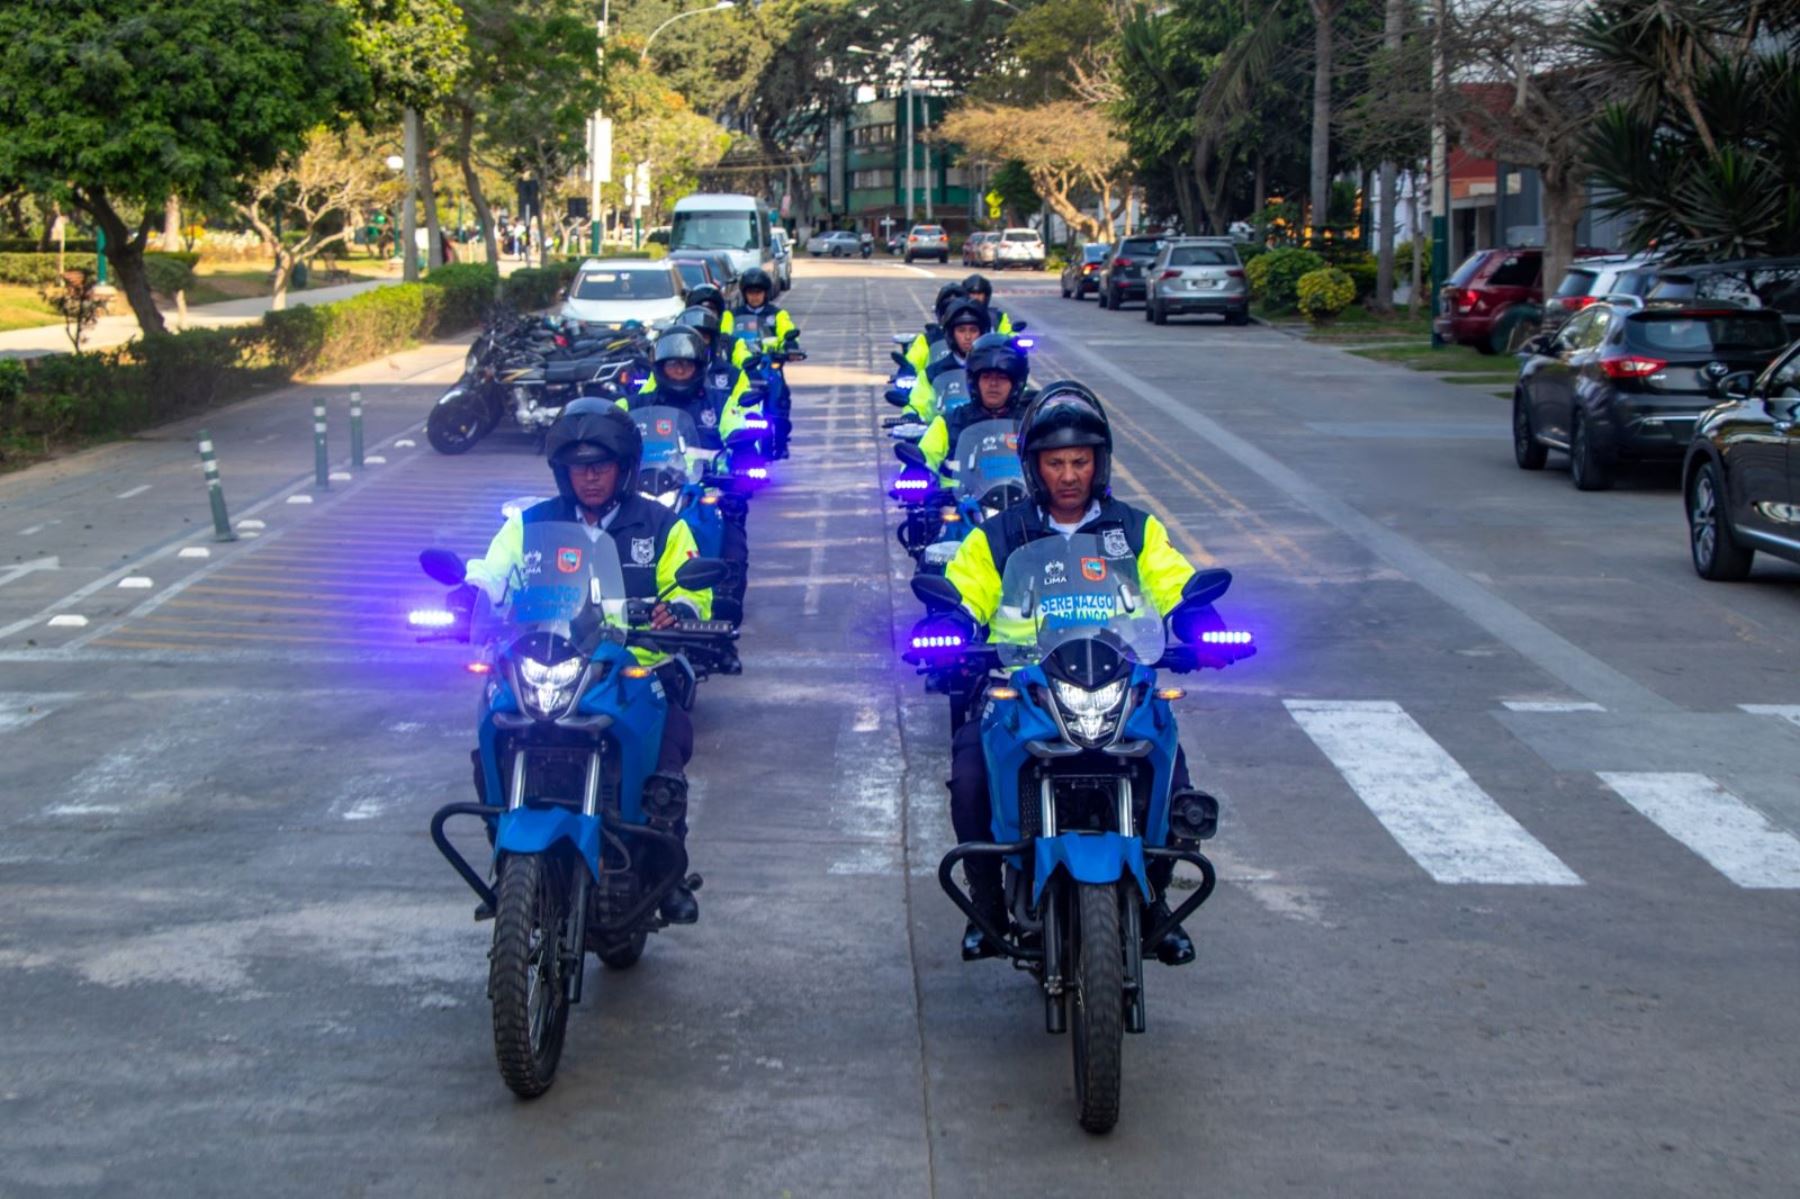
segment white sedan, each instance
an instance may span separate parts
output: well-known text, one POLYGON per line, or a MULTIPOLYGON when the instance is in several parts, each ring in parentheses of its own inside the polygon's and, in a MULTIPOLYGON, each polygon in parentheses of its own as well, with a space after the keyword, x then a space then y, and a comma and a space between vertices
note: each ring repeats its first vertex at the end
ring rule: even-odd
POLYGON ((658 329, 671 325, 685 307, 683 282, 675 266, 667 260, 631 259, 587 259, 570 285, 561 315, 590 323, 617 326, 631 320, 658 329))

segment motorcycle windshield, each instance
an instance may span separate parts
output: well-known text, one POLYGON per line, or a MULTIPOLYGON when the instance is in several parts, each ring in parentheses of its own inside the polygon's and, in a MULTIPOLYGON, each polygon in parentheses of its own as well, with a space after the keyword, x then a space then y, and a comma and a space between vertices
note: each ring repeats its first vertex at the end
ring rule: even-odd
POLYGON ((973 500, 993 515, 1000 509, 1025 498, 1022 470, 1017 451, 1018 435, 1014 423, 1006 418, 976 422, 960 433, 955 450, 954 465, 958 496, 973 500))
POLYGON ((483 644, 508 644, 527 634, 542 633, 571 638, 571 623, 579 619, 604 639, 623 640, 626 632, 626 586, 615 542, 605 533, 591 539, 589 526, 576 522, 552 521, 523 524, 523 553, 500 602, 491 605, 482 591, 471 621, 471 642, 483 644))
POLYGON ((676 487, 687 480, 687 454, 699 441, 694 419, 684 410, 669 405, 654 405, 648 407, 631 409, 630 414, 642 437, 643 449, 640 470, 645 477, 670 476, 676 480, 676 487))
POLYGON ((969 402, 970 398, 966 373, 962 368, 941 372, 932 382, 940 413, 947 413, 969 402))
POLYGON ((1134 556, 1118 531, 1106 535, 1078 534, 1067 537, 1056 534, 1036 540, 1010 553, 1003 578, 1001 604, 991 627, 995 647, 1004 666, 1032 666, 1065 642, 1090 639, 1104 641, 1133 661, 1150 665, 1162 657, 1164 643, 1162 616, 1140 585, 1134 556))

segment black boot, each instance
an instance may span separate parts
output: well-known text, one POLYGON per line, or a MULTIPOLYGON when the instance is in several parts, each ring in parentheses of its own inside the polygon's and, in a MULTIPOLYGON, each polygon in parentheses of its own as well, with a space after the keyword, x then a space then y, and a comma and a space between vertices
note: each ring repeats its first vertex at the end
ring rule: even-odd
MULTIPOLYGON (((1004 930, 1008 925, 998 859, 965 859, 964 869, 973 906, 997 928, 1004 930)), ((961 951, 963 960, 970 961, 999 956, 1000 950, 975 922, 969 921, 962 939, 961 951)))
POLYGON ((671 924, 694 924, 698 921, 699 910, 695 894, 684 884, 678 884, 667 893, 661 902, 659 909, 660 915, 671 924))
MULTIPOLYGON (((1161 964, 1173 966, 1184 965, 1192 962, 1196 955, 1194 944, 1181 925, 1176 924, 1153 945, 1146 940, 1143 951, 1153 954, 1161 964)), ((1141 919, 1142 934, 1147 938, 1156 926, 1169 917, 1170 911, 1166 901, 1160 900, 1143 908, 1141 919)))
MULTIPOLYGON (((670 831, 685 844, 686 822, 687 782, 682 775, 658 772, 650 775, 645 781, 643 789, 643 807, 647 822, 653 827, 670 831)), ((692 924, 697 921, 699 908, 695 896, 684 880, 672 888, 662 899, 658 909, 662 918, 672 924, 692 924)))

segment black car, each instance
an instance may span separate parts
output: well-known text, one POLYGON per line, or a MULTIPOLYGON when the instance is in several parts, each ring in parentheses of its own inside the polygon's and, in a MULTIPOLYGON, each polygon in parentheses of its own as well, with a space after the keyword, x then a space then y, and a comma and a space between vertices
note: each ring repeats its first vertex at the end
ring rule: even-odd
POLYGON ((1124 302, 1135 299, 1141 301, 1146 298, 1146 272, 1163 244, 1160 234, 1124 237, 1112 249, 1101 271, 1099 282, 1098 303, 1100 307, 1118 309, 1124 302))
POLYGON ((686 291, 706 282, 718 287, 725 296, 727 307, 734 306, 740 298, 736 275, 729 254, 715 251, 693 249, 676 251, 666 256, 680 274, 686 291))
POLYGON ((1070 258, 1061 274, 1061 293, 1064 298, 1083 299, 1089 290, 1097 288, 1101 271, 1111 252, 1111 247, 1104 243, 1089 243, 1083 245, 1078 254, 1070 258))
POLYGON ((1729 399, 1703 414, 1687 452, 1683 472, 1683 492, 1689 527, 1692 562, 1702 578, 1731 582, 1748 576, 1755 552, 1760 550, 1800 564, 1800 391, 1800 344, 1798 340, 1756 379, 1744 373, 1728 377, 1722 385, 1729 399))
POLYGON ((1521 469, 1542 470, 1549 448, 1568 452, 1572 482, 1582 491, 1610 488, 1618 464, 1638 460, 1682 458, 1702 413, 1720 402, 1722 381, 1736 372, 1761 370, 1789 341, 1778 312, 1711 305, 1630 307, 1599 302, 1577 312, 1556 334, 1535 336, 1521 352, 1521 367, 1514 394, 1512 423, 1515 458, 1521 469))

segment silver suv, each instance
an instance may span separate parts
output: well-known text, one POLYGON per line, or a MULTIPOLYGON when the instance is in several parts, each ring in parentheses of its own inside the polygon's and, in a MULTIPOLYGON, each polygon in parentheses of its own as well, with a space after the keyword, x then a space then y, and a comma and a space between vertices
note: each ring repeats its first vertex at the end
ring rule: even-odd
POLYGON ((1249 296, 1246 274, 1232 239, 1226 238, 1185 237, 1167 240, 1160 248, 1147 271, 1146 319, 1162 326, 1171 315, 1195 312, 1222 315, 1229 325, 1246 325, 1249 320, 1249 296))
POLYGON ((921 257, 934 257, 942 264, 947 264, 949 253, 949 238, 942 225, 922 224, 912 227, 905 242, 904 255, 905 262, 910 263, 921 257))

